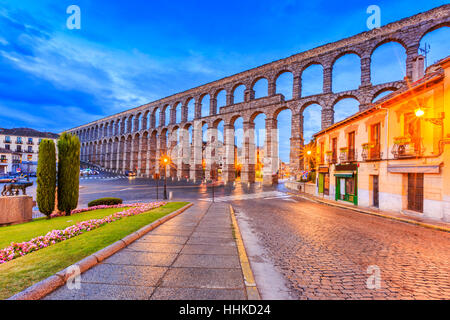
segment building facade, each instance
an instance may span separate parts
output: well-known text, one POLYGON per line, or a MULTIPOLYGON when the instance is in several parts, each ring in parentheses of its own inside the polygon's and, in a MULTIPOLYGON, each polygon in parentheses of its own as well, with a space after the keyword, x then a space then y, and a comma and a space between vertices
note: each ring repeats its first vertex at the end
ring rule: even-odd
POLYGON ((51 139, 55 141, 58 139, 59 135, 47 132, 42 132, 28 128, 18 128, 10 129, 0 128, 0 174, 5 174, 23 172, 27 172, 31 173, 36 172, 39 150, 39 145, 42 139, 51 139))
POLYGON ((316 193, 326 198, 365 207, 374 207, 384 210, 401 212, 407 214, 427 217, 439 220, 450 221, 450 73, 450 57, 428 68, 426 74, 415 82, 409 82, 402 88, 381 99, 372 107, 325 129, 315 135, 316 141, 317 174, 316 193))

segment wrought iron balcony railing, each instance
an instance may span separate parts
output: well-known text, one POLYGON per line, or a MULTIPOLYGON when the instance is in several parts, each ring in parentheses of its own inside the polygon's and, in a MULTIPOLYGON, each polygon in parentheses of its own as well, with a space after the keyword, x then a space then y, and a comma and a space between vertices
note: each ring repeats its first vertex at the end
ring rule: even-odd
POLYGON ((341 152, 339 157, 341 163, 349 162, 353 162, 357 161, 357 149, 355 148, 344 148, 346 149, 341 149, 341 152))

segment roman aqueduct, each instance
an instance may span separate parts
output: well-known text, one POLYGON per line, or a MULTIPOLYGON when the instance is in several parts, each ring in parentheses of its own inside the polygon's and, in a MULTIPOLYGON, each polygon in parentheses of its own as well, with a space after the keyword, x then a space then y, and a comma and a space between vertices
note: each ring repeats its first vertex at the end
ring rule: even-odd
POLYGON ((303 168, 301 153, 303 146, 303 112, 310 105, 317 104, 322 107, 322 129, 334 123, 334 105, 342 99, 350 97, 358 99, 360 111, 368 108, 376 96, 385 91, 397 89, 405 84, 405 80, 375 85, 371 84, 371 55, 378 47, 389 42, 399 43, 406 50, 406 76, 411 79, 418 54, 420 41, 426 34, 443 26, 450 26, 450 5, 445 5, 426 12, 332 43, 325 45, 170 96, 69 130, 67 131, 79 136, 81 143, 81 160, 99 165, 109 171, 118 172, 137 169, 138 176, 151 177, 156 173, 163 174, 159 160, 162 154, 170 154, 173 164, 167 169, 167 176, 180 179, 188 177, 195 180, 203 178, 202 155, 203 142, 202 127, 207 124, 206 179, 217 170, 215 148, 218 137, 218 124, 223 120, 223 160, 222 177, 225 182, 235 181, 235 120, 243 117, 243 140, 241 182, 255 182, 255 161, 254 118, 262 112, 266 117, 266 139, 264 145, 264 163, 263 180, 265 184, 275 183, 278 166, 278 144, 276 130, 278 113, 289 108, 292 113, 290 148, 290 171, 297 172, 303 168), (356 54, 360 59, 361 78, 359 89, 343 92, 332 92, 332 73, 334 62, 346 54, 356 54), (302 96, 302 72, 313 64, 321 65, 323 69, 323 93, 311 96, 302 96), (277 90, 277 78, 288 71, 293 75, 292 99, 287 100, 277 90), (255 99, 254 84, 261 79, 266 79, 268 84, 266 97, 255 99), (244 102, 234 103, 235 89, 241 85, 245 86, 244 102), (223 89, 226 93, 226 105, 217 109, 217 96, 223 89), (201 115, 202 101, 209 94, 209 115, 201 115), (194 119, 188 122, 188 105, 192 105, 194 101, 194 119), (181 106, 181 122, 176 119, 177 110, 181 106), (170 108, 170 119, 166 119, 166 108, 170 108), (192 126, 192 142, 189 141, 189 130, 192 126), (155 127, 157 116, 159 120, 155 127))

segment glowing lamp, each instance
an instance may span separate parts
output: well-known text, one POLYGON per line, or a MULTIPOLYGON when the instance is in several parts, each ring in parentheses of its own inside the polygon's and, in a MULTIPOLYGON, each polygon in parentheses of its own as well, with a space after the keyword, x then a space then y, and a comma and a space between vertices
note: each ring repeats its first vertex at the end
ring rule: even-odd
POLYGON ((311 155, 311 150, 308 150, 307 153, 307 155, 311 155))
POLYGON ((424 111, 420 108, 419 108, 415 110, 415 113, 416 117, 420 117, 424 115, 424 111))

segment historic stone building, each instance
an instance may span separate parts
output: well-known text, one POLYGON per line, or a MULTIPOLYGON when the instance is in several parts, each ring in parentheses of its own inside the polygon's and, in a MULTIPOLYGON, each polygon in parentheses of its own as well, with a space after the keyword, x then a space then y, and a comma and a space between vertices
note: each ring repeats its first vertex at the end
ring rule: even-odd
POLYGON ((170 155, 173 163, 167 170, 167 175, 180 178, 202 179, 203 173, 202 160, 203 126, 207 124, 207 140, 206 179, 217 169, 215 147, 218 136, 217 128, 220 122, 224 122, 224 161, 222 177, 227 183, 235 179, 235 120, 243 117, 243 159, 241 175, 241 182, 253 182, 255 178, 255 161, 254 118, 262 112, 266 117, 266 139, 264 145, 264 163, 263 178, 265 185, 276 182, 278 167, 277 117, 282 110, 290 109, 292 113, 292 123, 290 147, 290 172, 299 172, 303 165, 300 154, 303 146, 303 111, 313 103, 322 106, 322 130, 334 123, 334 105, 342 99, 352 97, 360 102, 360 111, 366 110, 380 93, 400 88, 404 84, 404 80, 375 85, 371 84, 371 55, 378 47, 388 42, 396 42, 403 46, 406 52, 406 76, 412 78, 417 63, 419 44, 424 35, 438 28, 450 25, 450 5, 446 5, 333 43, 328 44, 170 96, 69 130, 80 137, 82 145, 81 160, 97 164, 114 172, 136 170, 140 176, 151 176, 156 173, 161 173, 159 159, 162 154, 170 155), (361 79, 359 89, 341 92, 332 92, 332 72, 335 61, 346 54, 356 54, 360 57, 361 79), (323 93, 306 97, 302 94, 302 71, 314 64, 321 65, 323 69, 323 93), (288 100, 277 91, 277 78, 288 71, 293 77, 293 97, 288 100), (264 78, 268 82, 268 96, 256 99, 253 88, 256 82, 264 78), (245 85, 244 102, 234 103, 235 88, 245 85), (209 115, 201 116, 202 101, 208 94, 210 98, 209 115), (217 96, 223 89, 226 93, 226 105, 217 109, 217 96), (188 121, 188 107, 194 100, 195 118, 188 121), (181 121, 176 121, 177 110, 181 106, 181 121), (167 107, 170 111, 170 119, 166 119, 167 107), (190 127, 192 131, 191 143, 189 136, 190 127))

